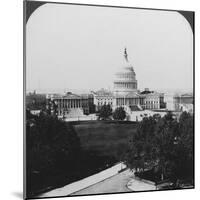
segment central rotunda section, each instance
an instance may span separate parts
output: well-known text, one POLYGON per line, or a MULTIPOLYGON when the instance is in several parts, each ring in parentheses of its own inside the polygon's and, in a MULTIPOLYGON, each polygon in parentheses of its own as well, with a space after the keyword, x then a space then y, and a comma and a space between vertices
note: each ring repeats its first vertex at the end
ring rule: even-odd
POLYGON ((124 63, 121 69, 115 74, 114 85, 114 90, 115 94, 124 95, 128 94, 130 92, 137 92, 137 84, 136 75, 133 66, 129 63, 128 58, 128 56, 126 48, 125 47, 124 54, 124 63))

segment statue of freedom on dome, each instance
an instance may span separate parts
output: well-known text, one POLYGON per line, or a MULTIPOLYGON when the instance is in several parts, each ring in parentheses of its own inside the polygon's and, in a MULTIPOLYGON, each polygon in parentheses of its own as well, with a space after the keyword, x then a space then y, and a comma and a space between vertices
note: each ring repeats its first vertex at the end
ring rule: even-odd
POLYGON ((124 56, 126 61, 128 62, 128 58, 127 49, 125 47, 124 52, 124 56))

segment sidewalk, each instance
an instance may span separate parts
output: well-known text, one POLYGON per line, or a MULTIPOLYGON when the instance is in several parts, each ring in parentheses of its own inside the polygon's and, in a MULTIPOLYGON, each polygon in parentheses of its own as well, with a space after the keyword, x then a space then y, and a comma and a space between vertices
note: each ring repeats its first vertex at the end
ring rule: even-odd
POLYGON ((134 177, 134 178, 127 183, 127 186, 130 190, 135 191, 145 191, 152 190, 156 190, 156 187, 154 183, 152 182, 140 179, 134 177))
POLYGON ((40 197, 45 197, 62 196, 66 196, 76 192, 100 182, 113 176, 117 174, 122 169, 126 168, 125 164, 119 163, 114 166, 89 177, 83 179, 79 181, 72 183, 60 188, 52 190, 52 191, 40 195, 40 197))
POLYGON ((82 195, 95 194, 99 194, 118 193, 125 192, 144 191, 155 190, 156 188, 153 182, 152 182, 145 180, 139 179, 134 175, 134 171, 132 171, 128 169, 125 170, 111 177, 93 185, 71 194, 70 196, 82 195))

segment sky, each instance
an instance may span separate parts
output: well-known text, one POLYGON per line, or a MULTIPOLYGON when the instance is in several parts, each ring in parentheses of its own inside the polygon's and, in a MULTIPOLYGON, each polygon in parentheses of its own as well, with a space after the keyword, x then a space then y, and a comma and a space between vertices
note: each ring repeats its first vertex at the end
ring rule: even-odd
POLYGON ((190 25, 182 15, 175 11, 160 11, 140 9, 133 9, 102 7, 70 5, 48 3, 40 7, 32 14, 27 23, 26 30, 26 85, 27 91, 49 92, 82 91, 98 90, 102 88, 112 89, 114 76, 124 65, 124 59, 123 55, 125 46, 127 48, 128 58, 136 73, 136 78, 138 81, 138 89, 142 90, 145 88, 162 91, 167 90, 178 90, 189 91, 193 89, 193 34, 190 25))

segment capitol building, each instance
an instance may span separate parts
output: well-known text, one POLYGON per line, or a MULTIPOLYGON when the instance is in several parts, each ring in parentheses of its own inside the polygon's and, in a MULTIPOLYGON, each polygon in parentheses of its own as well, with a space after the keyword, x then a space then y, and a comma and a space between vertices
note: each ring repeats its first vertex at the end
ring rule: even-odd
POLYGON ((112 91, 104 89, 101 89, 97 91, 92 91, 88 94, 75 94, 68 92, 62 95, 60 94, 51 94, 47 95, 47 104, 51 105, 52 101, 57 107, 58 116, 64 116, 67 118, 79 117, 93 113, 95 113, 99 111, 103 105, 110 105, 114 111, 117 107, 123 107, 128 115, 135 111, 152 110, 159 110, 165 108, 164 98, 164 94, 153 91, 151 91, 147 88, 143 91, 138 90, 138 82, 136 77, 136 73, 131 63, 129 62, 126 47, 124 50, 123 66, 122 64, 121 69, 114 74, 113 87, 112 91))

